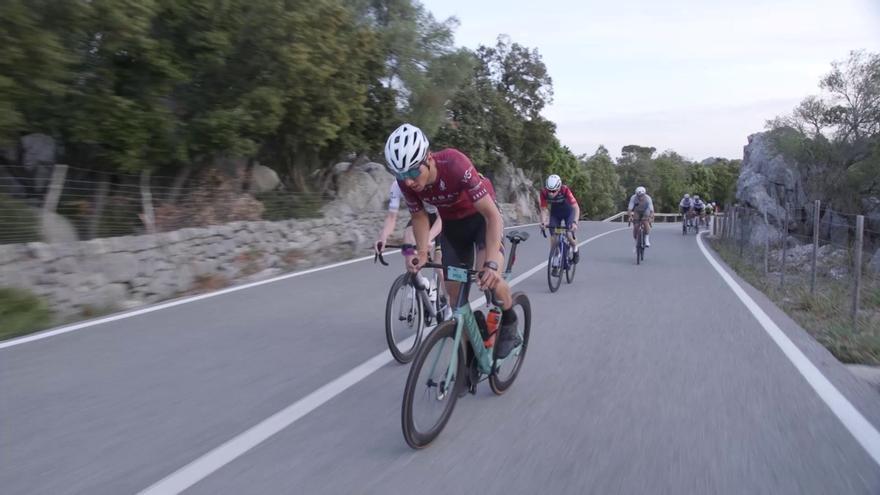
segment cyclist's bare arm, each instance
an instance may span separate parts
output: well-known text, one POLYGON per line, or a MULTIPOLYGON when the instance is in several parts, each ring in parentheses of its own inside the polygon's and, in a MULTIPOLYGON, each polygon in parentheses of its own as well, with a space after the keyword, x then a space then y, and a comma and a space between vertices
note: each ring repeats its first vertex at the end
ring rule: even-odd
POLYGON ((430 229, 429 235, 429 239, 432 243, 442 231, 442 219, 440 218, 438 212, 436 220, 430 229))
POLYGON ((387 239, 394 230, 395 226, 396 226, 397 212, 396 210, 389 210, 386 215, 383 226, 377 238, 376 243, 374 243, 374 248, 380 241, 383 245, 387 243, 387 239))
POLYGON ((540 214, 541 224, 544 225, 548 225, 549 221, 549 209, 543 206, 540 210, 540 214))
POLYGON ((426 262, 430 246, 429 239, 430 229, 429 218, 425 210, 420 210, 412 214, 412 225, 418 253, 417 256, 419 263, 418 267, 408 267, 412 272, 426 262))
MULTIPOLYGON (((499 267, 503 267, 503 255, 501 251, 501 242, 503 234, 503 219, 499 210, 495 202, 489 196, 485 196, 474 203, 474 207, 484 218, 486 222, 486 246, 487 254, 486 261, 494 261, 499 267)), ((483 267, 476 267, 479 270, 483 267)))
POLYGON ((501 248, 503 229, 503 219, 495 202, 490 197, 486 196, 474 203, 475 209, 486 219, 486 248, 482 258, 486 261, 492 261, 497 264, 498 270, 484 269, 480 262, 477 270, 483 270, 483 275, 480 281, 480 288, 494 290, 497 298, 501 300, 503 309, 508 310, 512 305, 509 287, 503 279, 501 272, 503 265, 504 258, 501 248))

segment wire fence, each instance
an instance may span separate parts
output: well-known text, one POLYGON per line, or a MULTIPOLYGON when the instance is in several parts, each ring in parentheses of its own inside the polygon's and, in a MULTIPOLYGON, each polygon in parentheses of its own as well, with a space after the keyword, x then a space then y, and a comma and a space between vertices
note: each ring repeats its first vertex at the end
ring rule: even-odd
POLYGON ((839 212, 823 206, 817 201, 812 208, 781 207, 775 211, 763 212, 745 205, 726 208, 727 214, 718 219, 713 244, 725 260, 744 278, 765 293, 841 360, 845 362, 880 364, 880 229, 860 215, 839 212))
POLYGON ((0 175, 0 244, 22 243, 54 238, 75 238, 81 240, 168 231, 189 227, 200 227, 244 220, 279 220, 317 216, 326 199, 321 192, 307 193, 278 190, 254 194, 249 193, 247 182, 215 169, 204 172, 186 181, 174 177, 124 174, 101 175, 96 172, 62 166, 54 167, 50 177, 21 167, 5 166, 6 177, 0 175))

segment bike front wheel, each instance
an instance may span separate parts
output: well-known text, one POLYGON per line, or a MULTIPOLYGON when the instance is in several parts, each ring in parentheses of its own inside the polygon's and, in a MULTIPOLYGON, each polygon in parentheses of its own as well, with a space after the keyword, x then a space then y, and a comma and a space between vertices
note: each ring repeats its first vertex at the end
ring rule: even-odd
POLYGON ((522 344, 503 360, 495 360, 494 369, 489 378, 490 389, 497 395, 502 395, 511 386, 518 375, 525 357, 529 342, 531 319, 531 310, 529 298, 523 292, 517 292, 512 295, 513 303, 512 310, 516 312, 517 318, 517 332, 522 340, 522 344))
POLYGON ((413 284, 411 275, 406 273, 399 276, 393 284, 387 299, 385 315, 385 332, 387 343, 394 359, 401 364, 406 364, 412 360, 419 346, 425 324, 424 309, 417 290, 413 284))
POLYGON ((560 242, 555 247, 551 249, 548 260, 547 271, 547 279, 549 288, 551 293, 555 292, 559 289, 561 282, 563 269, 560 242))
POLYGON ((410 370, 405 387, 402 408, 402 428, 405 441, 412 448, 419 449, 428 445, 438 436, 450 418, 460 391, 465 385, 465 357, 461 344, 456 348, 454 341, 456 329, 456 322, 452 320, 440 324, 427 338, 417 354, 410 370), (457 352, 457 359, 451 381, 447 381, 448 373, 457 352))

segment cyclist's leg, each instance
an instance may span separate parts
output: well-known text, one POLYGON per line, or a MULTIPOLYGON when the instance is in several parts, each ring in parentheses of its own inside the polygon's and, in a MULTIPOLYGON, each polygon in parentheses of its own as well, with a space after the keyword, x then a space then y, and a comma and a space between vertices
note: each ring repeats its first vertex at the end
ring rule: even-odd
POLYGON ((557 216, 553 215, 552 210, 551 212, 548 224, 548 228, 550 232, 550 236, 551 250, 556 248, 558 241, 557 237, 554 233, 554 229, 560 227, 563 219, 557 216))
MULTIPOLYGON (((495 297, 501 302, 502 310, 501 320, 499 333, 496 341, 495 356, 500 359, 505 357, 514 349, 522 343, 522 339, 517 331, 517 314, 512 310, 513 303, 510 288, 507 282, 501 279, 494 289, 495 297)), ((486 227, 482 216, 480 216, 482 226, 479 233, 474 237, 474 245, 477 250, 477 266, 481 267, 486 257, 486 245, 485 241, 486 227)), ((503 242, 501 246, 503 267, 503 242)))
MULTIPOLYGON (((446 266, 460 266, 462 257, 455 248, 454 243, 444 232, 440 236, 441 250, 443 254, 443 258, 442 263, 446 266)), ((454 309, 456 309, 460 287, 460 282, 445 280, 444 285, 450 306, 454 309)))
MULTIPOLYGON (((453 266, 473 268, 474 262, 474 238, 480 229, 485 230, 484 222, 480 223, 482 216, 478 214, 473 216, 458 220, 444 222, 442 231, 440 235, 443 258, 443 264, 447 266, 453 266)), ((454 307, 457 303, 461 284, 447 280, 445 284, 450 303, 454 307)))
POLYGON ((576 221, 574 214, 573 208, 566 219, 566 224, 569 228, 567 235, 568 240, 573 250, 575 257, 577 257, 578 249, 577 243, 575 241, 574 233, 571 229, 571 227, 576 221))
MULTIPOLYGON (((410 244, 414 245, 416 242, 414 235, 411 219, 407 224, 404 231, 403 239, 405 244, 410 244)), ((404 267, 404 271, 410 265, 414 256, 408 256, 404 255, 403 257, 404 267)))

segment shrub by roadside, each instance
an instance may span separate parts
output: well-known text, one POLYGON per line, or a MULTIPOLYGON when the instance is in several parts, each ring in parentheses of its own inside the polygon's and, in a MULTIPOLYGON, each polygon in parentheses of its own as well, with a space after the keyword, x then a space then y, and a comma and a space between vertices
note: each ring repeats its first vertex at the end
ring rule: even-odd
POLYGON ((46 303, 38 297, 25 290, 8 288, 0 288, 0 340, 6 339, 25 334, 48 327, 51 322, 51 313, 46 303))
POLYGON ((849 309, 852 299, 851 289, 846 281, 824 278, 817 283, 815 295, 811 294, 808 275, 787 274, 786 288, 782 290, 756 266, 738 255, 738 249, 713 239, 709 243, 726 263, 744 279, 767 296, 831 352, 840 362, 871 365, 880 365, 880 285, 869 280, 864 280, 858 323, 858 331, 853 329, 849 309))

